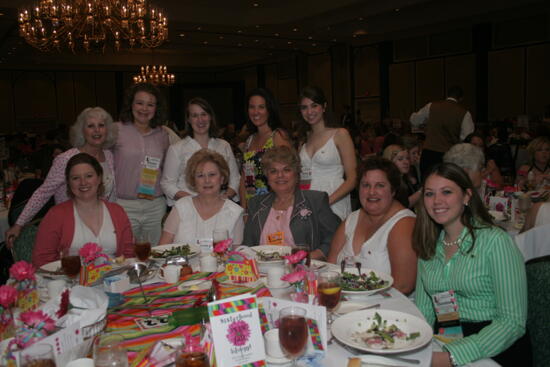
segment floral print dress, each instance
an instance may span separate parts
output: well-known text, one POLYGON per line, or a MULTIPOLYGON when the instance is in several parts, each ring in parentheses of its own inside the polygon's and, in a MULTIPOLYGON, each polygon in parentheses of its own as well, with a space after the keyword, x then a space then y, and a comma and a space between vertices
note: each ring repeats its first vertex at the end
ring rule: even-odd
POLYGON ((251 135, 246 142, 246 151, 243 156, 243 169, 244 183, 246 194, 246 201, 250 200, 253 196, 266 194, 270 191, 267 183, 267 179, 263 172, 261 164, 261 158, 266 151, 274 147, 273 138, 275 132, 274 131, 267 140, 260 150, 248 150, 254 135, 251 135))

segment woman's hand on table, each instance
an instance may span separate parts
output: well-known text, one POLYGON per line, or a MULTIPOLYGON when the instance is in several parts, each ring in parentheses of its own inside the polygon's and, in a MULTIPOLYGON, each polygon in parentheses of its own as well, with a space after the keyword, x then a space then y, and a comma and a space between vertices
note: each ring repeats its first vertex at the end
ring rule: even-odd
POLYGON ((432 357, 432 361, 431 366, 434 367, 452 367, 451 361, 450 358, 450 353, 448 352, 433 352, 432 357))
POLYGON ((23 227, 17 224, 14 224, 11 228, 7 230, 5 234, 6 242, 8 248, 12 249, 15 241, 20 234, 23 227))

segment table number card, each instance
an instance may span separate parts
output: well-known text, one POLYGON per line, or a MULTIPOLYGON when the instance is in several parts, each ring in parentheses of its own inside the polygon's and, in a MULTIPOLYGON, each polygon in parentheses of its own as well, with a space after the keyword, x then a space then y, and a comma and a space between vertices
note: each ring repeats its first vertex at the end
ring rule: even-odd
POLYGON ((239 296, 228 298, 213 302, 208 304, 208 309, 217 364, 218 367, 231 367, 244 366, 249 367, 265 366, 265 355, 264 342, 261 331, 260 324, 260 318, 258 308, 258 303, 255 295, 246 294, 239 296))

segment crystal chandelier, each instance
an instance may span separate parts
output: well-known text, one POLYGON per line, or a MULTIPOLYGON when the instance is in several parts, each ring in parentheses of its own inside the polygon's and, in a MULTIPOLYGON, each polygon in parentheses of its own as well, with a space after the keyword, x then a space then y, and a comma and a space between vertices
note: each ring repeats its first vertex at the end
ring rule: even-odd
POLYGON ((141 83, 148 82, 157 85, 171 85, 175 83, 175 78, 174 74, 169 74, 165 65, 154 66, 150 67, 148 64, 147 66, 141 66, 140 74, 134 76, 133 79, 134 83, 141 83))
POLYGON ((123 45, 132 48, 136 46, 151 48, 157 47, 167 40, 168 36, 167 18, 157 9, 153 8, 146 0, 41 0, 30 8, 21 9, 19 15, 19 34, 32 46, 42 51, 60 50, 66 48, 74 52, 82 49, 88 52, 92 50, 104 51, 107 45, 118 52, 123 45))

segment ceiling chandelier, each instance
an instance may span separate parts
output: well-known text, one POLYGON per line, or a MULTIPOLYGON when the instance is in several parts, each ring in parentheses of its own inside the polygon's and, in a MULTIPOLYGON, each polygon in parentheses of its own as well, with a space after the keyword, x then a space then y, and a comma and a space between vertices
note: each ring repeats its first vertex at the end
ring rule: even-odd
POLYGON ((168 36, 167 18, 159 10, 154 8, 145 0, 41 0, 28 8, 21 9, 19 15, 19 34, 32 46, 42 51, 69 49, 73 52, 83 49, 87 52, 94 50, 104 51, 108 45, 118 52, 122 46, 132 48, 136 46, 151 48, 157 47, 167 40, 168 36))
POLYGON ((142 83, 146 82, 151 83, 157 85, 171 85, 175 83, 175 75, 167 72, 167 67, 164 65, 154 66, 150 67, 149 65, 146 66, 141 66, 140 74, 134 76, 133 79, 134 83, 142 83))

